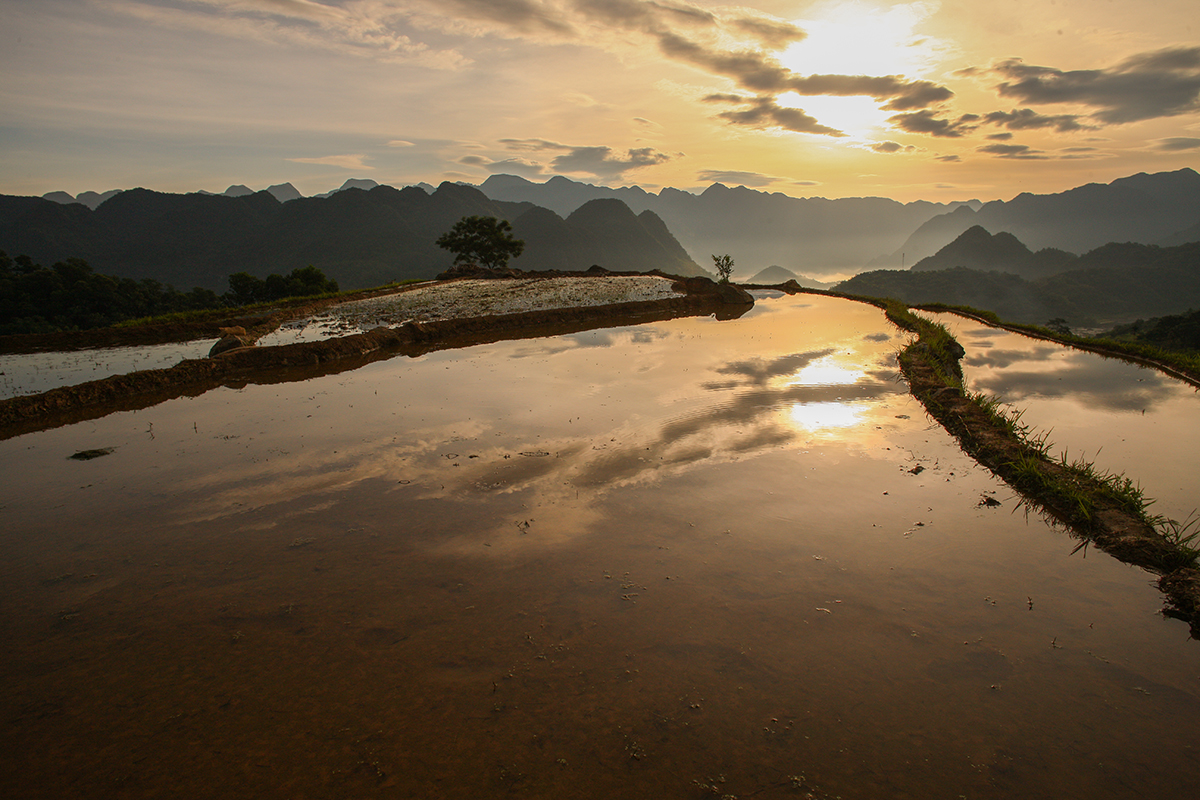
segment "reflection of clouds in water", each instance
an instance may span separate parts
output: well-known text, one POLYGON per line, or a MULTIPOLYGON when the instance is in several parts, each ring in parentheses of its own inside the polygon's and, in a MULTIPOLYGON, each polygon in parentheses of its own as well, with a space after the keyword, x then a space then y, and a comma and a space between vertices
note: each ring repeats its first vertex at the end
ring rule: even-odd
POLYGON ((1049 361, 1063 352, 1062 348, 1057 346, 1040 346, 1028 349, 989 349, 979 353, 969 352, 964 361, 969 367, 984 368, 1006 368, 1016 363, 1025 362, 1044 362, 1049 361))
POLYGON ((1086 404, 1120 411, 1142 411, 1173 395, 1171 389, 1164 377, 1150 370, 1143 369, 1132 371, 1122 362, 1105 360, 1079 352, 1065 362, 1063 368, 1052 371, 1007 371, 972 382, 975 389, 1002 397, 1007 402, 1014 402, 1033 397, 1077 397, 1086 404))
POLYGON ((540 357, 589 348, 609 348, 626 343, 641 344, 649 344, 670 338, 672 334, 667 331, 648 325, 625 328, 612 328, 561 335, 550 339, 540 339, 532 341, 526 346, 515 348, 507 357, 511 359, 521 359, 533 357, 540 357))
POLYGON ((813 362, 835 352, 831 347, 822 350, 785 355, 772 359, 750 359, 733 362, 714 370, 717 374, 740 376, 747 381, 716 382, 704 384, 705 389, 727 389, 748 383, 752 385, 766 385, 771 379, 794 374, 802 370, 813 362))
POLYGON ((869 334, 863 337, 864 341, 881 342, 889 341, 893 338, 892 334, 881 332, 869 334))

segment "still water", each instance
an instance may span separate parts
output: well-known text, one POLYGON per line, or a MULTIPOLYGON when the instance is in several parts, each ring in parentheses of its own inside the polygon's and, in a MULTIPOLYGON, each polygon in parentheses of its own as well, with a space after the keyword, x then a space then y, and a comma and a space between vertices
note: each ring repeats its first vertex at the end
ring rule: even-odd
POLYGON ((1134 798, 1190 796, 1200 772, 1194 721, 1200 717, 1200 652, 1182 623, 1161 618, 1152 576, 1095 552, 1072 554, 1076 541, 1021 511, 1010 490, 972 462, 906 392, 894 358, 904 339, 875 308, 827 297, 764 297, 741 320, 687 319, 399 358, 303 382, 249 385, 0 442, 0 634, 4 635, 0 793, 10 797, 551 798, 796 797, 887 798, 1134 798), (105 447, 113 453, 87 462, 67 459, 73 452, 105 447))
POLYGON ((954 314, 920 313, 946 326, 967 352, 962 364, 968 390, 998 397, 1036 434, 1046 436, 1055 455, 1065 452, 1070 462, 1082 458, 1106 472, 1126 475, 1136 481, 1148 497, 1156 500, 1150 511, 1184 522, 1200 507, 1200 393, 1193 387, 1150 368, 990 327, 954 314))

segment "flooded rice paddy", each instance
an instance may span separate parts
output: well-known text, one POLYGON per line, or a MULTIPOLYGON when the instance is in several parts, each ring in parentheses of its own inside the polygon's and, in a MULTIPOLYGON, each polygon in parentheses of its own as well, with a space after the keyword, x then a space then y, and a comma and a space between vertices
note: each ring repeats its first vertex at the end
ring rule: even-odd
POLYGON ((1194 722, 1200 715, 1200 651, 1183 623, 1163 618, 1151 575, 1092 551, 1022 510, 1010 490, 968 459, 907 393, 894 359, 903 339, 877 309, 834 298, 765 296, 740 320, 686 319, 385 360, 340 375, 223 390, 0 442, 0 631, 4 635, 0 792, 9 797, 596 797, 1133 798, 1191 796, 1200 773, 1194 722), (112 454, 82 462, 68 456, 107 447, 112 454))
POLYGON ((209 339, 149 346, 131 347, 95 348, 69 352, 51 352, 0 355, 0 399, 35 394, 58 388, 142 370, 170 368, 183 359, 204 358, 217 340, 209 339))
POLYGON ((1036 434, 1045 435, 1055 456, 1065 451, 1069 460, 1084 459, 1106 472, 1124 474, 1137 481, 1147 496, 1156 500, 1150 511, 1182 522, 1200 507, 1200 395, 1195 388, 1154 369, 987 326, 954 314, 920 312, 946 326, 966 350, 963 367, 968 390, 998 397, 1036 434))

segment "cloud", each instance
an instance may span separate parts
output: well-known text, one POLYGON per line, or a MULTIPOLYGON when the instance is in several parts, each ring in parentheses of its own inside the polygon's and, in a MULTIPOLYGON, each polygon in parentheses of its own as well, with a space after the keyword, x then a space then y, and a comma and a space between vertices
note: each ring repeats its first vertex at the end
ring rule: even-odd
MULTIPOLYGON (((558 153, 551 161, 549 167, 552 172, 586 173, 606 180, 618 178, 626 171, 664 163, 671 160, 672 156, 649 147, 628 149, 623 155, 609 146, 576 146, 538 138, 523 139, 500 139, 500 143, 509 151, 558 153)), ((523 164, 525 170, 532 170, 536 163, 517 160, 493 161, 487 163, 485 158, 478 166, 507 164, 516 163, 523 164)))
POLYGON ((803 40, 806 35, 804 31, 791 23, 765 18, 739 18, 731 21, 730 26, 753 37, 765 47, 773 49, 781 49, 790 44, 803 40))
POLYGON ((1003 80, 995 87, 1001 97, 1015 98, 1028 104, 1075 104, 1093 108, 1092 118, 1107 124, 1121 124, 1200 111, 1200 46, 1167 48, 1130 57, 1115 66, 1104 69, 1066 71, 1048 67, 1028 65, 1017 58, 996 63, 989 71, 1003 80))
POLYGON ((975 114, 963 114, 956 120, 941 119, 936 117, 932 111, 922 110, 916 112, 901 114, 890 117, 888 121, 905 132, 927 134, 935 137, 950 138, 959 138, 974 130, 979 126, 973 124, 981 118, 975 114))
POLYGON ((985 138, 990 140, 1001 141, 1008 141, 1015 137, 1011 132, 1000 133, 987 135, 985 138))
POLYGON ((1025 145, 992 144, 978 147, 976 151, 982 153, 994 155, 1000 158, 1022 160, 1044 160, 1050 158, 1041 151, 1034 150, 1025 145))
POLYGON ((983 116, 983 123, 997 125, 1012 130, 1023 130, 1052 128, 1060 132, 1069 132, 1096 128, 1080 123, 1080 115, 1069 114, 1055 115, 1043 115, 1031 109, 1026 108, 1008 112, 998 111, 989 113, 983 116))
POLYGON ((787 179, 751 172, 731 170, 704 170, 697 173, 697 179, 703 182, 739 185, 754 188, 761 188, 787 179))
POLYGON ((711 95, 704 99, 713 102, 727 102, 750 103, 749 107, 742 110, 720 112, 718 117, 735 124, 762 129, 774 127, 796 132, 842 137, 847 136, 844 132, 822 124, 801 109, 781 107, 771 95, 752 98, 744 98, 734 95, 711 95))
POLYGON ((482 156, 472 154, 458 158, 458 163, 468 166, 477 167, 492 173, 520 175, 527 177, 538 177, 547 174, 544 165, 536 162, 515 158, 496 160, 482 156))
POLYGON ((666 30, 658 34, 660 49, 668 56, 703 68, 715 74, 735 80, 739 85, 760 94, 777 94, 792 91, 802 95, 868 96, 882 103, 884 108, 891 110, 909 110, 927 107, 948 101, 954 94, 949 89, 927 81, 908 81, 895 76, 835 75, 797 75, 784 67, 768 54, 758 51, 729 51, 710 48, 666 30))
POLYGON ((602 146, 572 148, 568 153, 555 157, 551 163, 552 169, 558 172, 577 173, 585 173, 606 179, 614 179, 619 177, 625 172, 633 169, 660 164, 670 160, 671 156, 649 148, 629 149, 624 157, 616 156, 611 148, 602 146))
POLYGON ((879 153, 894 153, 902 151, 909 152, 914 151, 916 148, 910 145, 906 146, 893 141, 885 141, 883 142, 878 142, 868 145, 869 149, 879 153))
POLYGON ((1200 138, 1188 137, 1171 137, 1158 140, 1155 146, 1156 150, 1171 152, 1176 152, 1190 150, 1200 150, 1200 138))
POLYGON ((946 155, 938 156, 934 159, 936 160, 948 163, 958 163, 962 161, 961 156, 954 154, 950 155, 946 155))
POLYGON ((299 157, 285 159, 290 162, 330 166, 353 171, 375 169, 365 163, 366 155, 362 154, 347 154, 319 157, 299 157))
POLYGON ((403 148, 408 147, 415 147, 415 143, 404 140, 398 140, 392 140, 387 142, 388 147, 399 147, 403 148))

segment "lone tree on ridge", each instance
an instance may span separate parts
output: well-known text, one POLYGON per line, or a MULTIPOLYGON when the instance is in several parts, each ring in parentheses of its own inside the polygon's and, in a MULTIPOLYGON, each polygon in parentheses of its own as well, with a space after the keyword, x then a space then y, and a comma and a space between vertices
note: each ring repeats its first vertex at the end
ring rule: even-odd
POLYGON ((713 254, 711 257, 713 261, 721 283, 728 283, 730 279, 734 266, 734 261, 731 256, 727 254, 720 256, 713 254))
POLYGON ((509 260, 518 256, 524 251, 524 241, 514 239, 511 234, 512 227, 507 220, 499 220, 494 217, 470 216, 463 218, 436 241, 437 246, 455 253, 455 264, 478 264, 486 268, 504 268, 509 260))

